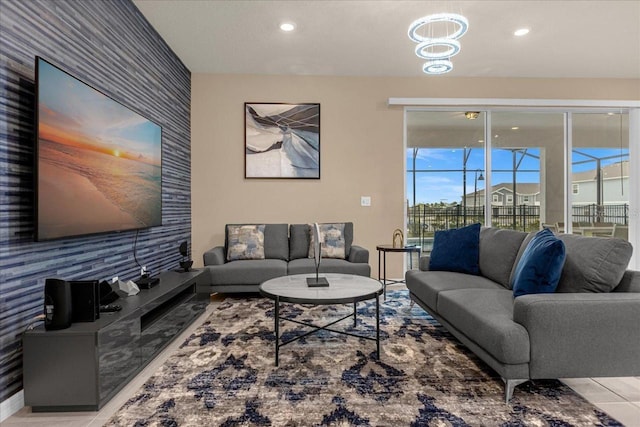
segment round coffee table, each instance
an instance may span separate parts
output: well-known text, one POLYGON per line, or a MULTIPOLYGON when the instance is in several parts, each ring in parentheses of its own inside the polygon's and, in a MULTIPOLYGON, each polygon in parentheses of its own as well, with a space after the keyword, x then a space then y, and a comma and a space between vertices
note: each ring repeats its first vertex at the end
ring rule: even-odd
POLYGON ((328 273, 320 275, 328 280, 330 286, 324 287, 308 287, 306 277, 315 277, 315 274, 307 274, 284 276, 266 281, 259 286, 261 294, 275 301, 274 327, 275 331, 275 365, 278 366, 279 360, 279 351, 281 347, 320 330, 325 330, 333 332, 371 340, 376 342, 377 357, 380 358, 379 320, 379 297, 382 293, 383 287, 380 282, 368 277, 347 274, 328 273), (301 304, 322 305, 349 304, 353 303, 354 307, 353 312, 328 324, 320 326, 292 319, 280 317, 280 302, 301 304), (356 327, 356 306, 358 302, 375 298, 376 302, 376 338, 351 333, 329 328, 335 324, 352 316, 356 327), (279 328, 280 319, 311 327, 311 331, 297 337, 280 343, 279 328))

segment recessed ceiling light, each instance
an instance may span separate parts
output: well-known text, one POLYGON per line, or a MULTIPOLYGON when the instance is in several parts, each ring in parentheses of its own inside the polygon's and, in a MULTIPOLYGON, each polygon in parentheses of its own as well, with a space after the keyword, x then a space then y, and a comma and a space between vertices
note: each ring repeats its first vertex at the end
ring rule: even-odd
POLYGON ((293 31, 296 27, 294 23, 289 22, 285 22, 280 25, 280 29, 285 32, 289 32, 293 31))
POLYGON ((514 126, 510 129, 514 130, 518 130, 520 128, 518 126, 514 126))
POLYGON ((523 28, 516 30, 514 33, 515 36, 523 36, 529 33, 531 31, 527 28, 523 28))

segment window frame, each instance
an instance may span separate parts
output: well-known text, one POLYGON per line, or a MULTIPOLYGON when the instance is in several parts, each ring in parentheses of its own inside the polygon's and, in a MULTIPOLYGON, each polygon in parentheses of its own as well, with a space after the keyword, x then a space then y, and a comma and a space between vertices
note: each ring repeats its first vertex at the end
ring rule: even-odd
MULTIPOLYGON (((407 111, 416 111, 481 111, 485 113, 485 181, 491 183, 491 170, 486 167, 491 164, 492 137, 491 132, 491 113, 503 110, 518 111, 543 111, 563 113, 565 118, 564 141, 565 160, 564 171, 564 206, 565 222, 571 228, 571 222, 567 222, 571 206, 571 154, 573 137, 572 132, 572 113, 612 113, 628 114, 628 141, 630 162, 629 166, 630 174, 629 180, 630 188, 640 188, 640 155, 640 100, 578 99, 540 99, 480 98, 431 98, 409 97, 389 97, 387 103, 388 107, 401 106, 404 111, 403 144, 405 152, 407 148, 407 111)), ((631 214, 629 221, 629 242, 634 246, 640 246, 640 218, 631 214)), ((631 210, 640 208, 640 193, 632 191, 629 197, 629 206, 631 210)), ((629 265, 630 269, 640 270, 640 253, 633 252, 629 265)), ((492 209, 485 209, 485 222, 490 224, 492 209)), ((485 192, 485 206, 490 206, 489 192, 485 192)), ((407 219, 406 212, 407 206, 405 206, 405 226, 407 219)), ((406 192, 406 175, 403 199, 406 192)), ((406 162, 404 170, 406 173, 406 162)))

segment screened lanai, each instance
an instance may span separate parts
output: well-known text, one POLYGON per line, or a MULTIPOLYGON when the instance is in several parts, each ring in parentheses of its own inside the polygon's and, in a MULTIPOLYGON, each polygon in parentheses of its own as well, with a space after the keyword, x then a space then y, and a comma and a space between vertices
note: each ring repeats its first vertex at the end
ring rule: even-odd
POLYGON ((407 230, 408 242, 421 245, 424 251, 429 251, 435 231, 478 222, 496 227, 532 231, 545 227, 561 232, 628 238, 629 212, 629 130, 628 113, 620 111, 585 112, 493 110, 428 111, 408 109, 406 113, 406 172, 407 230))

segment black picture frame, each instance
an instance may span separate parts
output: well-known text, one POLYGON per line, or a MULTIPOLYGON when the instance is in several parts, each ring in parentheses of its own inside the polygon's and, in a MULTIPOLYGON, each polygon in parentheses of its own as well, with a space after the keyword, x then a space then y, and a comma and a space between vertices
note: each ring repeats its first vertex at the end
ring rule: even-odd
POLYGON ((320 179, 321 166, 320 159, 320 103, 269 103, 248 102, 244 104, 245 114, 245 179, 320 179))

